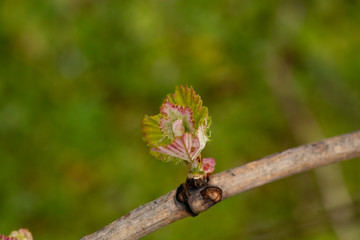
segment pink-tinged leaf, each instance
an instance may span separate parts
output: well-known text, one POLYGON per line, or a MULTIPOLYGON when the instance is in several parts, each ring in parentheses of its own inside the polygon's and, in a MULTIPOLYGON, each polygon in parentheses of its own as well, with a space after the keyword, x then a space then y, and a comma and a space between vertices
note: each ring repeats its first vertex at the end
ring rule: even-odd
POLYGON ((208 176, 213 173, 213 172, 215 168, 216 163, 214 159, 215 158, 203 158, 202 161, 202 166, 204 173, 208 176))
POLYGON ((144 139, 150 149, 150 154, 156 158, 165 161, 174 161, 175 163, 183 161, 189 162, 188 166, 190 172, 204 174, 202 169, 201 158, 198 158, 201 152, 204 148, 210 136, 210 128, 211 119, 208 115, 208 111, 206 107, 202 105, 201 97, 197 95, 192 87, 187 87, 180 86, 175 89, 175 94, 168 94, 166 98, 161 106, 159 115, 149 116, 145 115, 142 122, 142 126, 144 134, 144 139))
POLYGON ((179 120, 175 120, 172 125, 172 130, 175 137, 179 137, 183 135, 185 132, 185 127, 184 127, 182 119, 177 119, 179 120))
POLYGON ((204 106, 201 104, 203 103, 201 99, 200 95, 196 94, 193 88, 194 87, 182 86, 177 86, 174 94, 168 94, 166 100, 165 98, 164 103, 171 103, 177 106, 188 107, 193 113, 193 120, 195 124, 194 127, 196 129, 205 122, 203 121, 207 119, 207 123, 206 127, 209 128, 211 123, 210 118, 208 115, 208 109, 204 106))
POLYGON ((175 120, 181 119, 184 127, 185 132, 192 132, 195 130, 194 127, 194 123, 192 117, 192 112, 190 108, 177 106, 171 103, 164 103, 161 107, 160 127, 162 131, 169 139, 173 140, 176 136, 174 135, 173 128, 173 124, 175 120))
POLYGON ((181 136, 182 137, 178 137, 171 143, 164 147, 165 146, 159 146, 158 148, 154 148, 151 150, 165 154, 191 162, 200 154, 200 143, 198 138, 197 137, 193 137, 191 133, 186 133, 181 136))

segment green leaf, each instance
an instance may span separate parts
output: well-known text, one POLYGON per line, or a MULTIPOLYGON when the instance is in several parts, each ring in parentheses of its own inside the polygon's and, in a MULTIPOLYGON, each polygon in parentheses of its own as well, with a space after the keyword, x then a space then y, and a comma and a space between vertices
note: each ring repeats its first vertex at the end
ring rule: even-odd
POLYGON ((144 138, 143 139, 147 144, 150 148, 159 146, 160 145, 164 145, 164 146, 171 143, 170 139, 167 138, 161 130, 159 126, 160 124, 160 113, 159 115, 151 116, 145 115, 142 122, 142 129, 144 134, 144 138))

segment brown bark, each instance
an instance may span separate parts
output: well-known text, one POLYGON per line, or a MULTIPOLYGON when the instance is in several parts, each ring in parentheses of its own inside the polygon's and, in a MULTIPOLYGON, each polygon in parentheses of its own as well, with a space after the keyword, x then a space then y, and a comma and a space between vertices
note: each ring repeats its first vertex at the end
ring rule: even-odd
MULTIPOLYGON (((310 144, 304 145, 271 155, 261 159, 211 176, 209 181, 209 185, 216 186, 222 189, 222 199, 225 199, 248 190, 252 189, 273 181, 306 171, 345 160, 360 157, 360 131, 356 132, 334 137, 310 144)), ((83 237, 82 240, 93 240, 97 239, 104 240, 114 240, 125 239, 129 240, 141 238, 171 223, 186 217, 190 215, 179 202, 175 200, 176 189, 167 194, 153 201, 139 207, 100 230, 90 235, 83 237)), ((191 199, 193 205, 205 204, 205 200, 201 197, 201 193, 196 195, 199 197, 191 199)))

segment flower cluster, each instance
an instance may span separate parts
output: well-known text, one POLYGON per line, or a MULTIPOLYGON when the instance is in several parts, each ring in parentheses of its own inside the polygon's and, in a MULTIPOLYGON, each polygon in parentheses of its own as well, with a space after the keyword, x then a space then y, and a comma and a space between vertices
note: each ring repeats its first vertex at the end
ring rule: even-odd
POLYGON ((188 166, 190 178, 205 176, 209 175, 214 171, 215 161, 211 158, 202 158, 201 153, 210 137, 210 128, 211 119, 208 115, 208 109, 202 105, 202 101, 199 95, 196 94, 192 87, 185 87, 181 86, 176 88, 175 93, 167 96, 160 108, 160 114, 153 116, 149 116, 145 115, 142 122, 144 135, 144 139, 150 148, 150 152, 155 158, 167 161, 183 162, 188 166))

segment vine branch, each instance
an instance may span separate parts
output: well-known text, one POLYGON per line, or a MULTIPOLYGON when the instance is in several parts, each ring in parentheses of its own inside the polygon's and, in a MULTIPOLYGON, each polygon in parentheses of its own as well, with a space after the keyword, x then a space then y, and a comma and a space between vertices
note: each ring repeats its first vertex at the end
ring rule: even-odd
MULTIPOLYGON (((353 159, 360 156, 360 131, 355 132, 330 138, 313 143, 286 150, 243 165, 238 167, 221 172, 210 177, 209 181, 209 185, 218 187, 222 189, 222 199, 228 198, 243 192, 286 177, 299 173, 345 160, 353 159)), ((130 240, 139 239, 171 223, 190 216, 182 204, 175 199, 176 189, 157 199, 139 207, 103 228, 94 233, 82 238, 82 240, 118 240, 125 239, 130 240)), ((206 205, 205 201, 199 193, 196 197, 191 199, 193 205, 206 205)))

